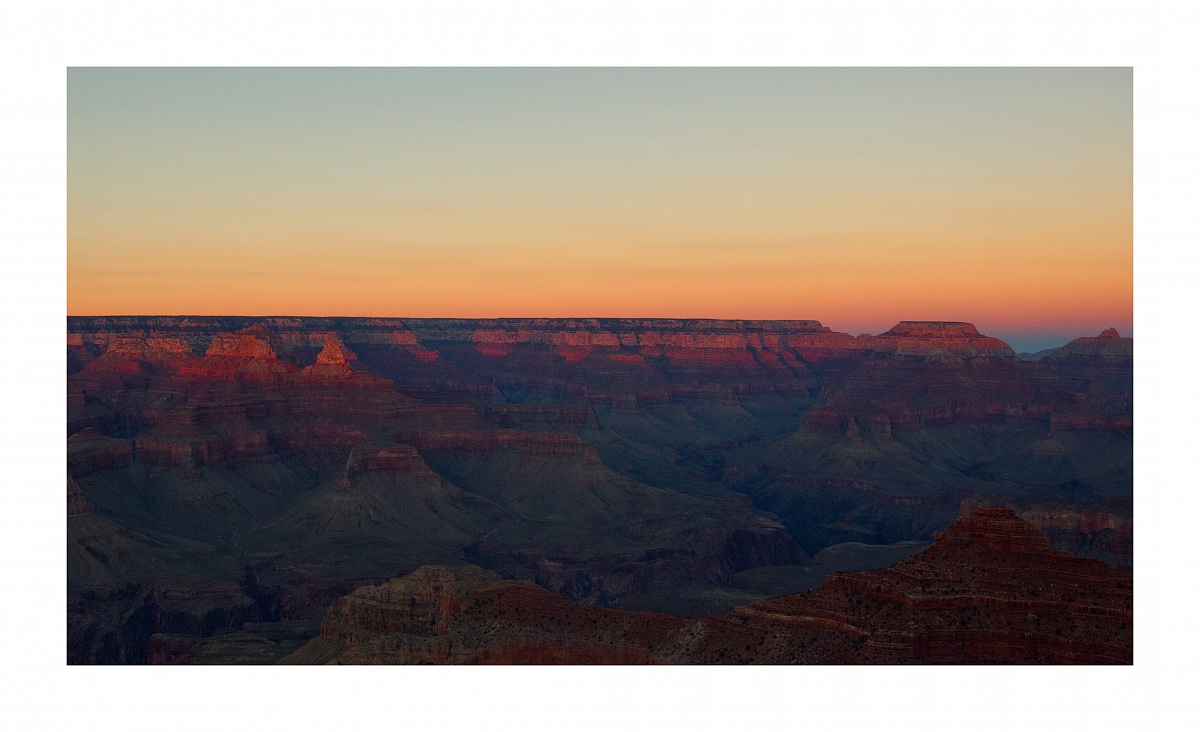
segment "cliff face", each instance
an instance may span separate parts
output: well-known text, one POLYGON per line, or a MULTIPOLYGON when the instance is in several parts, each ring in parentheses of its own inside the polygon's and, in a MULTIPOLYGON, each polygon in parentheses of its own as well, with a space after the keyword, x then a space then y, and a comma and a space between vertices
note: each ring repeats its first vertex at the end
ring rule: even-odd
POLYGON ((333 603, 322 624, 320 636, 285 660, 295 663, 769 663, 1132 663, 1132 578, 1128 573, 1049 549, 1047 537, 1004 507, 984 507, 956 522, 924 552, 885 569, 831 575, 823 587, 805 594, 775 598, 739 608, 729 615, 694 622, 657 613, 641 613, 576 605, 526 583, 507 581, 476 567, 429 567, 376 587, 363 587, 333 603))
POLYGON ((354 366, 353 362, 357 361, 357 356, 335 337, 326 339, 321 352, 317 354, 316 362, 303 368, 295 378, 295 383, 302 386, 321 385, 350 385, 369 388, 380 388, 387 389, 393 385, 390 381, 372 375, 354 366))
POLYGON ((1133 338, 1121 337, 1116 329, 1111 328, 1104 331, 1095 337, 1083 337, 1075 339, 1052 354, 1047 359, 1053 362, 1064 362, 1100 358, 1114 360, 1129 360, 1133 358, 1133 338))
MULTIPOLYGON (((1120 336, 1117 330, 1110 328, 1096 337, 1087 337, 1075 339, 1046 358, 1044 362, 1051 371, 1072 383, 1072 391, 1084 393, 1090 402, 1099 406, 1105 419, 1129 418, 1128 423, 1121 422, 1122 428, 1131 428, 1133 395, 1133 339, 1120 336)), ((1084 429, 1105 429, 1097 424, 1097 420, 1093 419, 1084 429)))
MULTIPOLYGON (((1132 363, 1112 333, 1057 359, 1019 363, 1005 344, 964 323, 906 321, 879 335, 850 336, 809 321, 131 317, 68 319, 67 449, 77 537, 69 559, 73 621, 81 624, 72 658, 145 661, 151 647, 129 618, 155 618, 159 658, 174 657, 173 597, 187 597, 185 615, 203 617, 207 587, 243 587, 247 571, 263 583, 245 591, 260 611, 233 611, 242 598, 214 594, 211 608, 232 624, 180 623, 189 632, 239 631, 244 622, 314 624, 330 598, 428 564, 471 563, 586 604, 670 610, 698 617, 766 596, 751 586, 807 587, 809 557, 834 544, 926 543, 953 521, 963 499, 973 496, 1014 506, 1050 535, 1051 545, 1127 567, 1132 563, 1132 517, 1109 506, 1132 492, 1132 363), (147 597, 157 610, 136 615, 147 597), (744 581, 754 571, 771 581, 744 581)), ((519 647, 528 658, 553 658, 562 648, 526 638, 519 647)), ((601 653, 581 639, 572 653, 601 653)))
POLYGON ((262 330, 242 331, 231 334, 220 333, 215 336, 201 359, 181 366, 177 373, 182 377, 200 380, 269 380, 298 371, 295 366, 281 361, 262 330))
POLYGON ((973 324, 959 322, 903 321, 879 336, 860 336, 859 340, 867 350, 903 356, 914 356, 961 364, 967 360, 982 359, 1016 360, 1016 354, 1009 345, 999 339, 982 336, 973 324))
POLYGON ((651 613, 631 613, 575 604, 528 583, 502 580, 498 575, 469 565, 452 567, 423 567, 410 575, 373 587, 364 587, 334 602, 322 623, 319 637, 283 661, 287 663, 503 663, 544 664, 548 663, 639 664, 654 662, 646 648, 657 635, 683 624, 681 620, 651 613))
POLYGON ((1052 548, 1078 555, 1098 559, 1117 568, 1129 571, 1133 570, 1133 497, 1118 497, 1099 502, 1087 502, 1019 496, 990 495, 985 498, 973 498, 962 501, 961 514, 966 515, 974 511, 982 503, 1004 504, 1015 510, 1022 519, 1032 524, 1048 537, 1052 548))
POLYGON ((841 631, 865 640, 853 656, 868 662, 907 662, 1132 663, 1132 575, 1102 563, 1050 549, 1047 537, 1006 507, 987 506, 961 519, 936 537, 933 547, 890 568, 829 576, 824 587, 807 596, 765 601, 749 609, 750 619, 759 613, 842 624, 841 631))
MULTIPOLYGON (((738 394, 793 394, 802 399, 831 386, 836 396, 843 378, 857 394, 863 385, 887 389, 921 370, 919 390, 907 385, 889 395, 893 403, 905 402, 909 409, 899 409, 885 397, 873 397, 867 406, 884 412, 890 420, 910 424, 926 420, 987 421, 1014 414, 1038 416, 1055 410, 1053 384, 1038 384, 1042 371, 1017 369, 1014 351, 1000 340, 983 335, 970 323, 903 321, 883 334, 855 336, 834 332, 815 321, 752 321, 587 319, 436 320, 344 318, 70 318, 68 346, 76 364, 87 360, 92 349, 104 351, 84 366, 87 373, 130 372, 152 368, 193 380, 271 381, 291 375, 308 384, 350 381, 360 385, 384 387, 389 379, 405 390, 431 389, 438 393, 539 390, 565 398, 612 405, 649 404, 695 399, 734 401, 738 394), (922 410, 911 399, 922 394, 941 396, 922 410), (190 357, 192 349, 206 353, 201 359, 190 357)), ((1051 359, 1063 375, 1073 374, 1071 356, 1115 358, 1116 351, 1131 353, 1130 340, 1109 336, 1080 340, 1051 359)))
POLYGON ((173 337, 163 338, 114 337, 100 356, 88 362, 84 369, 89 374, 118 373, 137 373, 143 371, 149 371, 161 373, 172 373, 186 363, 196 358, 191 349, 182 339, 173 337))

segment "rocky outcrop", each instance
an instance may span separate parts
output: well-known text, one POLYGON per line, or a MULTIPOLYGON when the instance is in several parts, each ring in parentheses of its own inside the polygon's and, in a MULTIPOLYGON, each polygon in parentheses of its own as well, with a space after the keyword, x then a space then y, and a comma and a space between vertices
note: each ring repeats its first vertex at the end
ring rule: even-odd
POLYGON ((261 336, 265 335, 262 331, 252 332, 248 330, 232 334, 222 334, 215 337, 204 355, 208 357, 226 357, 260 359, 269 360, 278 358, 277 354, 268 341, 261 336))
POLYGON ((428 466, 417 451, 411 445, 365 442, 357 445, 351 451, 339 484, 340 490, 351 490, 360 475, 374 471, 391 471, 437 481, 438 477, 428 466))
POLYGON ((1046 358, 1050 361, 1057 363, 1084 360, 1104 359, 1115 360, 1131 360, 1133 356, 1133 338, 1121 337, 1117 329, 1109 328, 1095 337, 1082 337, 1073 340, 1046 358))
POLYGON ((378 587, 362 588, 334 603, 321 626, 321 636, 284 660, 293 663, 783 663, 1132 663, 1132 581, 1128 573, 1049 549, 1046 537, 1005 507, 984 507, 955 523, 927 550, 892 567, 867 572, 831 573, 822 587, 809 593, 775 598, 739 608, 729 615, 694 622, 658 613, 640 613, 577 605, 526 583, 508 581, 475 567, 427 567, 378 587))
MULTIPOLYGON (((1101 560, 1112 566, 1128 571, 1133 570, 1133 509, 1131 497, 1119 497, 1092 503, 998 495, 986 497, 985 502, 1007 505, 1015 510, 1021 519, 1032 524, 1048 537, 1051 547, 1077 555, 1101 560)), ((982 502, 978 497, 962 501, 961 513, 965 516, 975 511, 982 502)))
POLYGON ((83 371, 88 374, 116 374, 137 373, 145 371, 166 375, 173 373, 186 363, 195 359, 195 355, 190 348, 182 339, 173 337, 163 338, 150 338, 117 336, 110 340, 106 349, 100 356, 88 362, 83 371))
POLYGON ((204 357, 180 367, 178 372, 181 377, 200 380, 272 380, 284 375, 299 371, 297 366, 281 362, 276 352, 267 339, 262 327, 231 333, 218 334, 207 348, 204 357))
POLYGON ((1087 403, 1073 412, 1102 412, 1103 416, 1090 417, 1069 417, 1063 424, 1063 429, 1107 429, 1106 420, 1116 419, 1116 429, 1127 429, 1128 425, 1120 417, 1127 417, 1131 426, 1133 406, 1133 339, 1120 336, 1116 330, 1110 328, 1098 336, 1075 339, 1041 361, 1051 372, 1061 379, 1064 390, 1084 397, 1087 403))
POLYGON ((859 336, 858 340, 867 351, 899 356, 913 356, 953 363, 959 363, 971 359, 989 359, 1016 360, 1016 354, 1010 346, 1001 340, 981 335, 973 324, 961 322, 917 321, 902 321, 887 332, 876 336, 859 336))
POLYGON ((905 321, 880 336, 862 335, 856 340, 863 349, 861 358, 849 360, 827 373, 817 402, 803 417, 802 428, 811 434, 871 435, 873 440, 891 442, 896 431, 918 431, 962 424, 997 423, 1019 420, 1042 420, 1055 410, 1058 397, 1040 383, 1036 374, 1026 373, 1010 347, 1001 340, 984 336, 970 323, 905 321))
POLYGON ((624 612, 575 604, 529 583, 502 580, 497 574, 469 566, 423 567, 412 574, 375 587, 364 587, 334 603, 321 625, 320 637, 285 659, 285 663, 635 663, 653 662, 645 647, 654 636, 677 628, 683 621, 658 614, 624 612))
POLYGON ((935 534, 935 546, 943 550, 964 549, 989 550, 1002 553, 1045 553, 1049 546, 1049 539, 1032 524, 1018 517, 1012 509, 1000 506, 984 506, 972 510, 968 507, 964 515, 946 531, 935 534))
POLYGON ((357 356, 336 338, 330 338, 325 341, 322 350, 318 355, 315 363, 302 369, 295 377, 295 383, 300 386, 313 385, 351 385, 370 388, 388 388, 392 385, 391 381, 377 377, 353 367, 352 363, 357 361, 357 356))
POLYGON ((985 506, 956 522, 925 551, 886 569, 830 575, 823 587, 809 594, 764 601, 738 611, 752 626, 784 621, 798 627, 815 628, 860 640, 848 657, 867 662, 1132 663, 1132 575, 1107 565, 1050 549, 1047 537, 1006 507, 985 506))

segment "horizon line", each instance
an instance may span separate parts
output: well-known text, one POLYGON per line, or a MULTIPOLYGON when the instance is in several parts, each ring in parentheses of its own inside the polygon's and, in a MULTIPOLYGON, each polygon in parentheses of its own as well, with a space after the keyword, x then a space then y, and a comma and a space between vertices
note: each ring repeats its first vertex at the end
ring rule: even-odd
MULTIPOLYGON (((685 321, 787 323, 813 323, 836 333, 841 333, 855 337, 866 335, 878 336, 888 331, 854 333, 850 330, 839 331, 816 318, 731 318, 663 316, 413 316, 378 315, 316 315, 272 314, 268 315, 183 313, 175 314, 119 314, 89 315, 67 314, 67 319, 138 318, 219 318, 345 320, 364 319, 411 321, 563 321, 571 320, 582 321, 685 321)), ((1068 335, 1066 331, 1028 330, 1015 340, 1065 338, 1067 342, 1082 337, 1095 337, 1097 333, 1083 332, 1083 328, 1073 328, 1072 332, 1082 335, 1068 335)), ((904 323, 920 323, 956 325, 968 325, 979 330, 973 321, 955 320, 900 319, 888 330, 904 323)), ((980 333, 980 335, 1003 341, 1016 352, 1034 352, 1023 350, 1019 351, 1007 338, 980 333)), ((1122 335, 1123 338, 1132 338, 1132 323, 1122 335)), ((1114 324, 1107 328, 1120 330, 1114 324)))

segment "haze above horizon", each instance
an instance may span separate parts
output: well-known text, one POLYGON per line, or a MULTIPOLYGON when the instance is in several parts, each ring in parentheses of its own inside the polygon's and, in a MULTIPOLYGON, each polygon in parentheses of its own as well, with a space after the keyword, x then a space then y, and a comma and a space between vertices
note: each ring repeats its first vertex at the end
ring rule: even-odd
POLYGON ((836 331, 879 333, 901 320, 963 320, 1024 350, 1036 350, 1113 326, 1132 336, 1132 73, 1130 69, 70 69, 68 73, 68 312, 72 315, 193 313, 435 317, 568 316, 819 320, 836 331))

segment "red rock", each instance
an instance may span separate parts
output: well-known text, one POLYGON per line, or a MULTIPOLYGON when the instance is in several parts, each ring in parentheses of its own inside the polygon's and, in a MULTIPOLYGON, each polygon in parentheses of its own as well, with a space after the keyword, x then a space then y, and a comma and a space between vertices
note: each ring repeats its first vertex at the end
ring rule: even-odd
POLYGON ((217 335, 208 348, 204 357, 181 367, 178 372, 181 377, 192 379, 211 380, 274 380, 281 376, 299 371, 297 367, 281 362, 269 342, 262 337, 260 329, 254 332, 244 332, 217 335))
POLYGON ((336 338, 326 339, 322 350, 318 355, 315 363, 301 370, 295 378, 295 383, 301 385, 324 384, 324 385, 341 384, 372 388, 391 388, 392 382, 356 369, 351 363, 357 361, 357 356, 336 338))
POLYGON ((938 358, 951 362, 978 358, 1016 360, 1016 354, 1010 346, 1001 340, 981 335, 973 324, 957 322, 903 321, 879 336, 858 336, 859 340, 867 350, 904 356, 920 356, 926 358, 938 358))
POLYGON ((322 351, 318 354, 316 363, 328 365, 339 364, 346 364, 348 361, 357 360, 357 356, 343 345, 340 341, 335 338, 331 338, 324 342, 322 351))
POLYGON ((279 358, 271 346, 265 339, 249 334, 218 335, 207 350, 205 355, 262 359, 274 359, 279 358))
POLYGON ((576 604, 527 583, 504 580, 477 567, 428 567, 380 586, 361 588, 334 603, 321 626, 321 636, 284 661, 356 663, 798 663, 1132 663, 1132 578, 1129 573, 1047 548, 1047 538, 1008 508, 990 506, 976 510, 939 535, 931 549, 885 569, 830 574, 824 586, 812 592, 760 601, 727 615, 694 622, 657 613, 641 613, 576 604))
POLYGON ((83 370, 86 374, 117 373, 136 373, 145 370, 158 368, 169 374, 185 363, 195 359, 195 355, 183 340, 176 338, 157 338, 123 337, 118 336, 112 338, 103 354, 88 363, 83 370))

